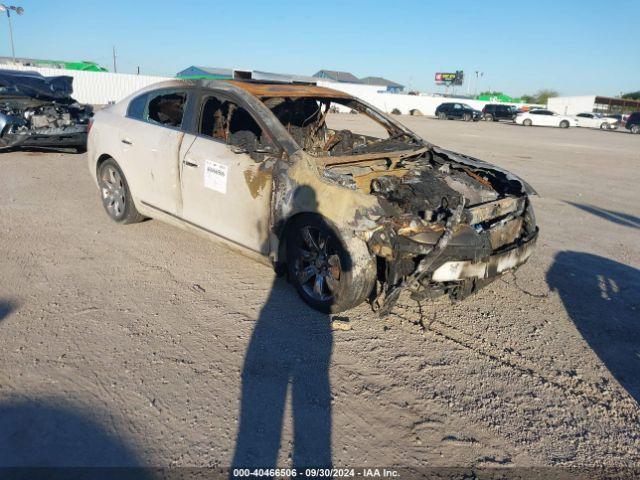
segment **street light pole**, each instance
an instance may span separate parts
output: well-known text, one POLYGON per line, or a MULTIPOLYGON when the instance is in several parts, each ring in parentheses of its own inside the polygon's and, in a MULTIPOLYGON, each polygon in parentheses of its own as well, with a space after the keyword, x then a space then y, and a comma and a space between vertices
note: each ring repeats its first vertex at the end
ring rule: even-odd
POLYGON ((13 60, 14 62, 16 61, 15 54, 14 42, 13 38, 12 25, 10 13, 9 9, 6 10, 8 20, 10 37, 11 48, 13 60))
POLYGON ((21 15, 25 12, 23 7, 17 7, 12 5, 8 6, 4 4, 0 4, 0 11, 5 11, 7 15, 9 28, 11 49, 12 53, 12 57, 14 62, 16 61, 14 44, 12 26, 10 11, 13 10, 19 15, 21 15))

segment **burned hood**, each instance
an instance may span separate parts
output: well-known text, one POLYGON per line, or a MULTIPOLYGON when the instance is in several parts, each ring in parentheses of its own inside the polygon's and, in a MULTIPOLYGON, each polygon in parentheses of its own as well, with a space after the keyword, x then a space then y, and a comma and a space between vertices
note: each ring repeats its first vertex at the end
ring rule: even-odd
POLYGON ((66 103, 75 101, 71 97, 73 90, 72 85, 73 77, 69 76, 61 76, 45 77, 36 72, 26 71, 0 70, 0 97, 25 97, 48 101, 57 101, 66 103))
POLYGON ((538 195, 537 191, 527 182, 511 172, 507 170, 485 161, 449 150, 434 146, 433 146, 431 151, 438 155, 456 163, 467 166, 491 171, 495 174, 503 176, 506 181, 518 183, 522 186, 522 192, 531 195, 538 195))

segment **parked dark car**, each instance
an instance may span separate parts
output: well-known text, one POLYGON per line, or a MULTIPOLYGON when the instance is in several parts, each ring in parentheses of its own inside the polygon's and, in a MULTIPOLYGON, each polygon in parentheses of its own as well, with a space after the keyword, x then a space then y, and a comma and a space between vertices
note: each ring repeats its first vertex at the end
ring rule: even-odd
POLYGON ((80 149, 86 148, 88 124, 93 114, 92 106, 79 103, 71 97, 73 77, 67 76, 45 77, 36 72, 26 71, 0 70, 0 148, 31 146, 54 147, 72 147, 80 149))
POLYGON ((486 104, 482 110, 483 118, 488 121, 492 121, 507 120, 513 121, 516 116, 516 111, 514 107, 508 105, 492 104, 486 104))
POLYGON ((482 112, 474 109, 467 104, 461 103, 447 102, 449 103, 443 103, 437 107, 435 113, 438 118, 443 120, 450 119, 461 119, 467 121, 479 121, 482 117, 482 112))
POLYGON ((636 134, 640 134, 640 112, 634 112, 627 118, 626 122, 625 127, 633 133, 636 134))

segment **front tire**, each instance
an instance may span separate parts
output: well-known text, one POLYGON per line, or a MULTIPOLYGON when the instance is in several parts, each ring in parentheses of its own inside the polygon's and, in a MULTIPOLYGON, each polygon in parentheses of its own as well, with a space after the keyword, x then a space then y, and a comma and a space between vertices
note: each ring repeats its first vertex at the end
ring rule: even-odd
POLYGON ((526 119, 523 121, 523 125, 526 126, 532 126, 532 122, 531 119, 526 119))
POLYGON ((484 117, 485 121, 494 121, 494 118, 492 114, 486 114, 484 117))
POLYGON ((561 129, 562 128, 569 128, 570 125, 568 121, 564 120, 562 121, 561 121, 559 125, 561 129))
POLYGON ((472 118, 470 114, 464 114, 463 116, 463 120, 467 122, 468 122, 472 120, 472 118))
POLYGON ((137 223, 145 219, 137 210, 135 206, 125 177, 115 160, 110 158, 101 163, 98 169, 97 176, 103 205, 105 210, 112 220, 118 223, 125 224, 137 223))
POLYGON ((636 134, 640 134, 640 125, 632 125, 630 129, 631 133, 636 134))
POLYGON ((313 308, 325 313, 337 313, 355 307, 367 299, 374 287, 376 278, 376 266, 364 242, 356 238, 347 246, 337 231, 318 215, 304 214, 293 219, 286 232, 287 263, 288 277, 302 299, 313 308))

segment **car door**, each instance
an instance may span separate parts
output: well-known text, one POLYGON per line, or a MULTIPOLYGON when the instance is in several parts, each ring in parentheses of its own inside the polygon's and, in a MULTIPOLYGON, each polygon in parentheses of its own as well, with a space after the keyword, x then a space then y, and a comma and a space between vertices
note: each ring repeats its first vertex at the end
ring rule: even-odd
POLYGON ((182 218, 187 221, 227 240, 265 255, 269 253, 269 228, 271 205, 273 158, 278 156, 280 152, 267 132, 250 112, 233 96, 217 92, 204 93, 197 103, 194 131, 186 134, 181 163, 182 218))
POLYGON ((544 126, 555 126, 559 121, 560 120, 556 121, 555 115, 551 112, 546 110, 542 110, 537 113, 539 113, 538 118, 539 123, 537 124, 544 126))
POLYGON ((584 127, 589 127, 589 119, 588 114, 580 113, 581 114, 577 114, 575 118, 577 123, 577 126, 584 127))
POLYGON ((463 117, 464 110, 461 104, 457 103, 455 103, 450 113, 451 116, 458 119, 463 117))
POLYGON ((543 116, 540 111, 531 111, 527 114, 532 123, 532 125, 544 125, 544 121, 543 116))
POLYGON ((144 204, 175 215, 178 213, 180 203, 179 154, 184 135, 181 129, 184 113, 190 93, 188 89, 164 89, 145 93, 131 102, 126 116, 122 123, 119 134, 121 146, 120 158, 117 159, 127 179, 132 195, 144 204))
POLYGON ((576 116, 576 120, 577 120, 579 126, 584 127, 588 127, 592 128, 595 126, 596 122, 594 116, 594 115, 586 113, 581 113, 576 116))

